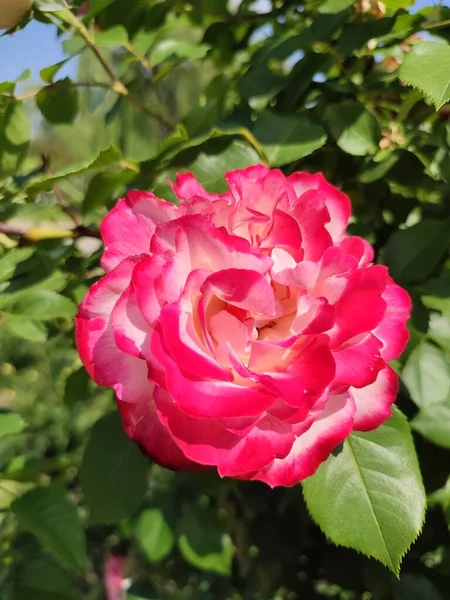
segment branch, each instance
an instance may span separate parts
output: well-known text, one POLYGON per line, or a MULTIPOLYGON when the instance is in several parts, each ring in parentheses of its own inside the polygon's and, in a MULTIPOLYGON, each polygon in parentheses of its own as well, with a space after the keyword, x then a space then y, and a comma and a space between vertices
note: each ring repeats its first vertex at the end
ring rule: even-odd
POLYGON ((151 117, 159 120, 172 130, 174 125, 168 117, 154 113, 151 109, 149 109, 139 100, 131 95, 125 84, 116 76, 103 57, 100 51, 95 44, 95 41, 86 27, 70 10, 66 10, 63 14, 62 19, 66 21, 84 40, 90 48, 99 62, 108 77, 111 81, 110 89, 128 99, 135 108, 151 117))

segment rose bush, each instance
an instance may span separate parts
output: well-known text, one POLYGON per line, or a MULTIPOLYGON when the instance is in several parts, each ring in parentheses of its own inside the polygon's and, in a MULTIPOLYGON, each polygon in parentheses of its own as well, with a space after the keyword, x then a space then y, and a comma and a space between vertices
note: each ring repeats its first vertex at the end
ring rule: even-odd
POLYGON ((102 265, 107 274, 92 286, 80 307, 76 322, 78 350, 89 373, 98 384, 114 388, 126 432, 158 463, 171 469, 192 470, 215 466, 221 476, 263 481, 272 486, 291 486, 313 474, 330 453, 355 430, 364 431, 376 428, 390 416, 398 385, 397 376, 386 363, 400 355, 409 337, 405 325, 410 313, 409 295, 391 280, 385 266, 373 264, 373 248, 362 238, 345 235, 350 213, 350 199, 318 174, 296 173, 286 177, 279 171, 257 166, 226 173, 229 191, 222 194, 209 194, 190 173, 179 175, 172 187, 180 202, 177 207, 146 192, 130 191, 103 220, 101 231, 105 246, 102 265))

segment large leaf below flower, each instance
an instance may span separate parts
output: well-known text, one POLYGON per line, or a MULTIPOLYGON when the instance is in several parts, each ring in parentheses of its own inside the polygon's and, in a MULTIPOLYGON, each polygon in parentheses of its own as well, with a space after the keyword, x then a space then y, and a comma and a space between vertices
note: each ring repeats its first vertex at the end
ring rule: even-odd
POLYGON ((303 486, 306 503, 313 518, 328 538, 337 544, 350 547, 377 559, 397 574, 403 556, 419 533, 423 523, 425 507, 425 496, 411 435, 406 419, 399 410, 394 410, 393 417, 376 430, 366 433, 354 433, 347 439, 341 452, 330 457, 313 476, 304 481, 303 486))

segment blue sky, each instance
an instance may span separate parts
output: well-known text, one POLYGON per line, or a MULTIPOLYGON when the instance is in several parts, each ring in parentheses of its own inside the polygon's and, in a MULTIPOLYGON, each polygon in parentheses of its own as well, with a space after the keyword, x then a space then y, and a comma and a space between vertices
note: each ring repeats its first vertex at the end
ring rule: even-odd
MULTIPOLYGON (((28 67, 32 72, 31 82, 39 81, 39 71, 43 68, 56 63, 66 58, 62 50, 61 40, 56 37, 56 31, 54 26, 46 25, 33 20, 24 29, 13 34, 0 37, 0 82, 16 79, 28 67)), ((59 75, 76 75, 76 59, 70 61, 60 71, 59 75)))
MULTIPOLYGON (((30 68, 32 72, 31 82, 39 81, 39 70, 65 58, 61 45, 61 40, 57 40, 55 27, 32 21, 26 28, 12 35, 0 37, 0 82, 15 79, 26 69, 30 68)), ((63 76, 74 76, 76 72, 76 59, 70 61, 59 73, 63 76)), ((417 0, 416 9, 432 4, 433 0, 417 0)))

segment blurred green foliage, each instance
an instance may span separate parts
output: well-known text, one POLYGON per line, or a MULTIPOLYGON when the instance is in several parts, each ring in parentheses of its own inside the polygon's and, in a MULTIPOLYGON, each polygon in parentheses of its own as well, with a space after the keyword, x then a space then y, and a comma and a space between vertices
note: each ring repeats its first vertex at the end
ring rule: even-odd
MULTIPOLYGON (((286 600, 326 598, 345 600, 433 600, 450 598, 450 361, 450 105, 450 9, 440 3, 413 12, 411 0, 274 0, 270 2, 211 0, 92 0, 78 14, 79 1, 68 10, 63 0, 39 0, 32 15, 60 35, 68 60, 79 57, 78 81, 57 76, 61 63, 42 70, 42 85, 17 92, 17 81, 0 84, 0 600, 105 599, 104 564, 110 554, 126 556, 127 600, 286 600), (213 474, 171 473, 149 463, 121 431, 110 391, 96 388, 81 366, 73 341, 73 316, 88 287, 100 276, 98 225, 117 197, 130 188, 146 188, 169 200, 175 199, 166 180, 178 171, 192 170, 210 192, 224 189, 223 172, 258 162, 282 168, 287 174, 296 170, 319 171, 351 197, 354 215, 349 231, 373 242, 378 257, 414 298, 410 344, 394 366, 403 378, 398 404, 411 423, 430 505, 423 530, 404 559, 400 580, 374 560, 328 542, 308 514, 300 487, 272 490, 261 484, 221 480, 213 474)), ((382 511, 400 514, 409 500, 395 489, 395 469, 382 511)), ((325 465, 345 480, 345 452, 325 465)), ((321 493, 316 480, 305 485, 306 494, 321 493)), ((376 555, 376 540, 367 533, 365 545, 376 555)), ((398 470, 410 459, 400 456, 398 470)), ((359 436, 362 445, 372 438, 359 436)))

